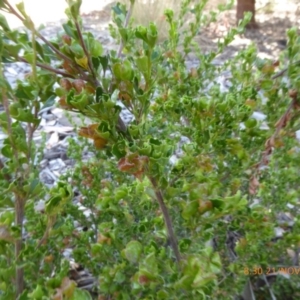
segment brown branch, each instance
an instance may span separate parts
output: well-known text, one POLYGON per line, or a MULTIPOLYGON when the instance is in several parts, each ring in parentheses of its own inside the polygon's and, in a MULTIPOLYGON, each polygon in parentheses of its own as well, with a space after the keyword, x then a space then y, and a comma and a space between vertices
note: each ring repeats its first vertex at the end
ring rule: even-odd
POLYGON ((289 96, 293 99, 284 113, 275 124, 276 129, 272 136, 265 142, 265 149, 262 153, 262 154, 261 158, 259 162, 255 164, 255 170, 251 177, 249 187, 249 191, 252 195, 256 194, 257 190, 259 186, 258 176, 260 168, 269 164, 269 156, 273 153, 273 149, 276 145, 275 144, 275 140, 278 136, 281 130, 282 129, 287 126, 288 123, 291 117, 292 110, 295 109, 299 109, 298 99, 297 101, 298 93, 295 91, 291 91, 289 96))
MULTIPOLYGON (((54 73, 66 77, 74 79, 76 77, 68 73, 58 69, 56 69, 48 65, 37 62, 36 61, 36 65, 39 67, 54 73)), ((17 59, 18 60, 25 63, 29 63, 25 58, 18 56, 17 59)))
POLYGON ((18 266, 18 264, 21 264, 20 256, 23 246, 22 234, 23 230, 24 211, 25 205, 25 199, 24 199, 16 194, 15 203, 15 211, 16 213, 15 218, 15 222, 17 226, 19 226, 21 233, 21 237, 18 238, 15 243, 15 256, 17 265, 16 268, 16 290, 17 298, 23 293, 24 287, 24 270, 22 266, 18 266))
MULTIPOLYGON (((28 29, 33 30, 37 37, 38 37, 46 44, 62 59, 71 63, 74 68, 83 76, 83 71, 75 64, 72 63, 74 62, 70 58, 60 51, 55 47, 42 35, 33 27, 28 29)), ((19 18, 23 23, 27 20, 21 16, 6 0, 5 2, 8 6, 12 14, 13 14, 19 18)))
POLYGON ((5 89, 2 89, 3 101, 2 103, 7 117, 7 130, 8 136, 10 140, 11 146, 13 150, 14 156, 16 160, 17 162, 18 160, 18 152, 13 141, 12 126, 12 122, 9 109, 9 103, 7 98, 6 91, 5 89))
MULTIPOLYGON (((133 0, 130 4, 130 6, 125 19, 124 25, 123 25, 125 29, 128 26, 130 18, 132 14, 133 10, 133 5, 134 7, 133 0)), ((119 115, 118 120, 118 125, 117 125, 120 131, 125 132, 126 132, 127 129, 125 124, 121 117, 119 115)), ((122 51, 124 47, 124 43, 122 39, 121 38, 121 42, 118 49, 117 56, 119 58, 120 58, 122 51)), ((109 91, 111 92, 113 81, 113 77, 112 79, 109 87, 109 91)))
MULTIPOLYGON (((16 270, 16 294, 17 298, 21 295, 24 289, 24 272, 23 267, 17 265, 21 264, 20 256, 22 249, 23 243, 22 239, 23 225, 24 215, 25 199, 20 195, 16 192, 14 192, 15 200, 15 225, 20 228, 21 235, 15 242, 15 248, 16 270)), ((19 154, 16 148, 13 140, 12 127, 12 122, 9 110, 9 103, 6 94, 6 90, 2 88, 3 101, 3 105, 5 112, 7 116, 7 130, 10 141, 11 147, 12 147, 15 159, 18 163, 19 159, 19 154)), ((22 188, 23 184, 23 180, 21 177, 18 181, 18 183, 22 188)), ((17 166, 16 173, 19 173, 19 166, 17 166)), ((9 179, 6 175, 5 178, 9 179)))
MULTIPOLYGON (((288 69, 288 67, 284 68, 284 69, 280 71, 276 74, 271 77, 271 79, 275 79, 283 75, 288 69)), ((295 65, 300 63, 300 60, 299 60, 295 62, 290 65, 295 65)))
POLYGON ((72 59, 65 55, 55 47, 45 38, 37 31, 35 30, 36 35, 46 44, 61 58, 66 61, 70 62, 71 64, 81 76, 81 77, 85 77, 85 75, 81 69, 77 65, 73 63, 72 59))
POLYGON ((88 61, 88 65, 94 79, 96 87, 99 87, 100 85, 99 80, 98 82, 97 77, 94 69, 93 66, 90 55, 89 56, 88 50, 85 44, 81 30, 81 29, 77 20, 74 20, 77 31, 79 38, 80 42, 86 57, 87 57, 88 61))
POLYGON ((49 236, 50 232, 52 228, 55 223, 56 219, 56 216, 48 216, 46 228, 45 232, 43 236, 38 243, 35 249, 36 251, 39 247, 40 249, 40 246, 46 242, 49 236))
POLYGON ((9 8, 9 12, 17 16, 17 18, 19 18, 23 23, 25 20, 13 7, 7 0, 4 0, 4 2, 9 8))
POLYGON ((167 230, 170 243, 175 255, 177 262, 179 263, 181 259, 181 255, 180 254, 176 237, 173 228, 172 222, 167 208, 164 202, 163 195, 161 191, 158 187, 156 180, 153 177, 149 176, 148 177, 154 189, 155 193, 159 206, 164 218, 164 220, 167 230))
MULTIPOLYGON (((125 19, 123 27, 126 28, 128 25, 130 20, 131 14, 132 16, 133 8, 134 6, 132 2, 131 3, 125 19)), ((124 43, 122 39, 121 40, 121 44, 120 42, 119 48, 117 53, 117 57, 120 57, 123 49, 124 47, 124 43)))

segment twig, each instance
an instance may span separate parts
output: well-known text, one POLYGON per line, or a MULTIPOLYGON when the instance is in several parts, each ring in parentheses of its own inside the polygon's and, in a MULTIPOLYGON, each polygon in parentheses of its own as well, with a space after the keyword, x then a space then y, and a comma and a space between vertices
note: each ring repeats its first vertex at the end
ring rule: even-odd
MULTIPOLYGON (((32 74, 34 82, 38 85, 39 91, 40 94, 41 88, 39 82, 37 78, 37 58, 36 41, 33 22, 32 24, 31 22, 32 38, 32 42, 33 54, 32 70, 32 74)), ((28 147, 27 158, 28 162, 31 162, 32 144, 33 135, 38 125, 31 123, 27 123, 28 129, 28 147)), ((38 116, 37 95, 35 101, 33 101, 33 107, 31 107, 31 109, 33 108, 34 117, 37 118, 38 116)))
MULTIPOLYGON (((24 212, 25 204, 25 199, 22 198, 22 194, 18 194, 17 192, 14 192, 15 199, 15 225, 20 227, 21 235, 15 242, 15 248, 16 270, 16 293, 17 297, 23 293, 24 287, 24 271, 22 266, 18 266, 23 245, 22 237, 23 229, 24 212)), ((7 118, 7 130, 10 141, 11 147, 12 147, 15 159, 18 163, 19 159, 19 155, 13 140, 11 116, 10 116, 8 100, 6 94, 6 90, 2 88, 3 105, 7 118)), ((23 179, 18 177, 17 184, 23 187, 23 179)), ((17 166, 16 174, 16 178, 19 171, 19 166, 17 166)), ((1 71, 2 74, 2 68, 1 71)))
MULTIPOLYGON (((61 58, 66 61, 70 62, 75 69, 76 69, 82 76, 83 72, 77 65, 73 64, 73 61, 67 56, 60 51, 54 46, 42 35, 33 27, 34 28, 30 28, 36 35, 38 37, 46 44, 61 58)), ((6 1, 5 1, 11 12, 13 14, 19 18, 23 23, 26 21, 25 18, 24 18, 6 1)))
POLYGON ((87 57, 88 61, 88 65, 93 77, 95 82, 94 82, 97 87, 101 86, 100 85, 99 80, 98 82, 97 77, 92 63, 91 58, 86 47, 82 34, 81 29, 77 20, 74 20, 77 31, 79 38, 80 42, 86 57, 87 57))
MULTIPOLYGON (((271 79, 275 79, 283 75, 288 69, 288 67, 284 68, 284 69, 280 71, 276 74, 271 77, 271 79)), ((299 60, 295 62, 290 65, 295 65, 300 63, 300 60, 299 60)))
MULTIPOLYGON (((134 6, 132 2, 131 3, 129 9, 127 13, 123 27, 126 28, 128 25, 130 20, 131 14, 132 16, 133 8, 134 6)), ((121 42, 118 49, 117 56, 118 57, 120 57, 123 49, 124 47, 124 43, 122 38, 121 41, 121 42)))
POLYGON ((176 237, 174 232, 173 227, 169 213, 167 208, 164 202, 163 195, 161 191, 158 187, 156 180, 152 177, 148 176, 150 177, 148 177, 154 189, 157 200, 164 218, 164 221, 167 228, 169 239, 177 261, 179 263, 181 259, 181 255, 180 254, 176 237))
POLYGON ((262 154, 262 156, 259 162, 254 165, 255 169, 255 170, 251 177, 249 187, 249 191, 252 195, 256 194, 257 190, 259 186, 259 182, 257 178, 258 176, 259 170, 261 167, 269 164, 269 160, 268 156, 272 154, 273 152, 273 148, 275 145, 275 140, 279 134, 282 128, 286 127, 291 115, 292 110, 295 109, 299 108, 298 99, 297 101, 298 94, 296 91, 289 95, 293 99, 284 113, 275 124, 276 129, 272 136, 266 141, 265 145, 265 149, 262 154))
MULTIPOLYGON (((39 67, 54 73, 66 77, 74 79, 76 77, 68 73, 58 69, 56 69, 48 65, 37 62, 36 65, 39 67)), ((18 56, 17 59, 18 60, 25 63, 29 63, 25 58, 18 56)))
MULTIPOLYGON (((123 27, 125 28, 128 26, 130 18, 132 14, 133 10, 133 5, 134 7, 133 0, 130 4, 130 6, 125 19, 123 27)), ((119 115, 118 120, 118 127, 120 131, 125 132, 126 132, 127 129, 125 124, 121 117, 119 115)), ((124 43, 122 39, 121 38, 121 42, 118 49, 117 53, 117 57, 120 58, 122 51, 124 47, 124 43)), ((112 89, 113 81, 113 77, 112 79, 109 88, 109 92, 113 92, 110 90, 112 89)))
POLYGON ((36 250, 48 239, 50 231, 54 224, 56 220, 56 216, 48 216, 47 224, 45 232, 43 236, 38 243, 35 249, 36 250))

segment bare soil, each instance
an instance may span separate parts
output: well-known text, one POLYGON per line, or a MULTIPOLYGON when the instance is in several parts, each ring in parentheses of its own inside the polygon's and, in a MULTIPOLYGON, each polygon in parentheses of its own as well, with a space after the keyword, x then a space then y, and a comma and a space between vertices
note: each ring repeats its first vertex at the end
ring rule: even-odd
MULTIPOLYGON (((259 28, 255 30, 248 30, 242 35, 238 36, 235 40, 225 51, 222 56, 222 60, 231 57, 239 50, 253 42, 257 45, 261 57, 276 59, 281 51, 285 48, 287 40, 285 31, 293 26, 300 28, 300 0, 256 0, 256 20, 259 28)), ((230 28, 236 25, 236 5, 230 10, 219 14, 216 22, 205 28, 201 28, 196 39, 205 52, 215 49, 218 39, 224 37, 230 28)), ((24 0, 26 10, 38 27, 42 23, 48 23, 52 25, 65 17, 64 11, 67 5, 65 0, 60 0, 42 1, 38 0, 24 0)), ((103 30, 103 26, 109 24, 112 4, 117 1, 111 0, 103 0, 99 1, 89 0, 83 0, 82 9, 84 22, 87 26, 96 29, 103 30)), ((208 14, 211 11, 216 10, 218 5, 226 3, 226 0, 209 0, 205 10, 208 14)), ((14 28, 22 25, 14 16, 6 14, 9 24, 14 28)), ((9 0, 13 4, 20 2, 19 0, 9 0)), ((158 20, 148 20, 159 22, 160 16, 156 16, 158 20)), ((170 0, 165 0, 171 4, 175 4, 170 0)), ((146 2, 151 0, 136 0, 146 2)), ((150 16, 150 13, 145 16, 150 16)))
MULTIPOLYGON (((293 0, 273 0, 269 1, 263 0, 261 1, 256 1, 256 20, 258 27, 257 29, 247 29, 244 34, 236 37, 234 41, 225 51, 223 55, 223 58, 231 57, 241 49, 252 43, 256 44, 258 49, 258 55, 263 58, 267 58, 276 59, 281 51, 286 47, 287 41, 286 32, 289 28, 294 27, 300 29, 300 1, 293 0)), ((219 38, 221 38, 225 36, 230 28, 236 26, 236 5, 231 10, 221 13, 218 18, 218 23, 212 24, 201 32, 198 38, 200 44, 207 45, 207 50, 214 49, 219 38)))

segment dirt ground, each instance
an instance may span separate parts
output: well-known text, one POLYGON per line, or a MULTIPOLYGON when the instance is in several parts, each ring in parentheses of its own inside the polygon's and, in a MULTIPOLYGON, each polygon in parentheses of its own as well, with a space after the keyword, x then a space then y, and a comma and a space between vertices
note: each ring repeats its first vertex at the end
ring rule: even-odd
MULTIPOLYGON (((256 20, 259 26, 258 30, 247 30, 245 34, 238 36, 235 40, 225 51, 222 55, 223 59, 233 56, 237 51, 253 42, 257 44, 259 51, 259 56, 269 58, 275 59, 286 46, 286 30, 291 27, 294 26, 300 29, 300 0, 256 0, 256 20)), ((53 23, 65 18, 64 11, 67 5, 65 0, 53 0, 49 1, 45 0, 24 0, 26 10, 27 10, 37 26, 43 23, 49 22, 53 23)), ((208 51, 214 49, 219 38, 222 38, 228 31, 230 27, 235 26, 236 22, 236 4, 231 10, 221 13, 217 18, 218 22, 200 30, 196 40, 198 41, 203 50, 208 51)), ((98 1, 90 0, 82 0, 82 10, 84 18, 84 22, 90 26, 97 27, 101 22, 101 28, 103 28, 103 23, 110 21, 110 11, 112 0, 102 0, 98 1)), ((226 0, 209 0, 206 6, 206 13, 216 9, 219 4, 226 3, 226 0)), ((9 15, 8 20, 9 24, 15 28, 21 25, 13 16, 9 15)), ((152 2, 152 7, 158 10, 159 0, 135 0, 137 1, 152 2)), ((20 2, 20 0, 10 0, 9 2, 14 4, 20 2)), ((167 0, 163 4, 169 3, 171 4, 175 1, 167 0)), ((150 16, 149 11, 146 11, 146 16, 150 16)), ((122 0, 129 2, 130 0, 122 0)))
MULTIPOLYGON (((247 30, 243 35, 238 36, 232 44, 228 47, 223 55, 229 57, 235 54, 240 49, 248 45, 253 42, 257 45, 260 57, 276 59, 281 51, 286 47, 287 39, 286 34, 287 28, 296 27, 300 31, 300 0, 262 0, 260 1, 256 0, 256 20, 258 25, 258 29, 247 30)), ((230 27, 235 26, 236 22, 236 5, 231 10, 223 13, 219 16, 217 24, 213 24, 202 31, 204 32, 199 36, 200 44, 202 43, 207 45, 208 50, 215 47, 217 40, 225 35, 230 27), (207 44, 211 41, 211 45, 207 44)), ((210 1, 212 7, 216 7, 217 2, 225 2, 223 1, 210 1), (212 2, 215 2, 214 6, 212 2)))
MULTIPOLYGON (((286 35, 286 30, 294 26, 300 29, 300 0, 256 0, 256 20, 258 25, 258 29, 248 30, 242 35, 236 37, 234 41, 225 51, 219 59, 225 59, 231 57, 237 53, 237 51, 253 42, 258 46, 258 53, 261 58, 265 58, 276 59, 281 51, 286 47, 287 40, 286 35)), ((230 28, 236 26, 236 0, 231 10, 219 14, 217 18, 218 21, 205 28, 199 29, 199 34, 196 39, 204 51, 209 51, 215 49, 219 38, 224 37, 230 28)), ((85 21, 91 24, 97 20, 109 21, 110 17, 110 9, 111 5, 106 5, 103 10, 90 12, 85 14, 85 21)), ((217 9, 218 5, 226 3, 226 0, 209 0, 205 10, 208 13, 213 10, 217 9)), ((145 17, 150 15, 147 10, 145 17)), ((162 12, 157 7, 157 12, 162 12)), ((156 6, 152 5, 151 9, 156 6)), ((158 1, 152 0, 153 2, 158 1)))

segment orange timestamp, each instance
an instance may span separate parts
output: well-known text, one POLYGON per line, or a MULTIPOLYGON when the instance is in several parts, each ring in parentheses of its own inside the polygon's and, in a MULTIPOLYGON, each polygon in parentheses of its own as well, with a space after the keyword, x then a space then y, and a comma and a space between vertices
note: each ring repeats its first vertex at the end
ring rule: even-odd
POLYGON ((296 275, 300 275, 300 266, 280 267, 263 267, 258 266, 254 267, 244 267, 244 271, 243 269, 244 275, 258 276, 262 275, 281 274, 296 275))

